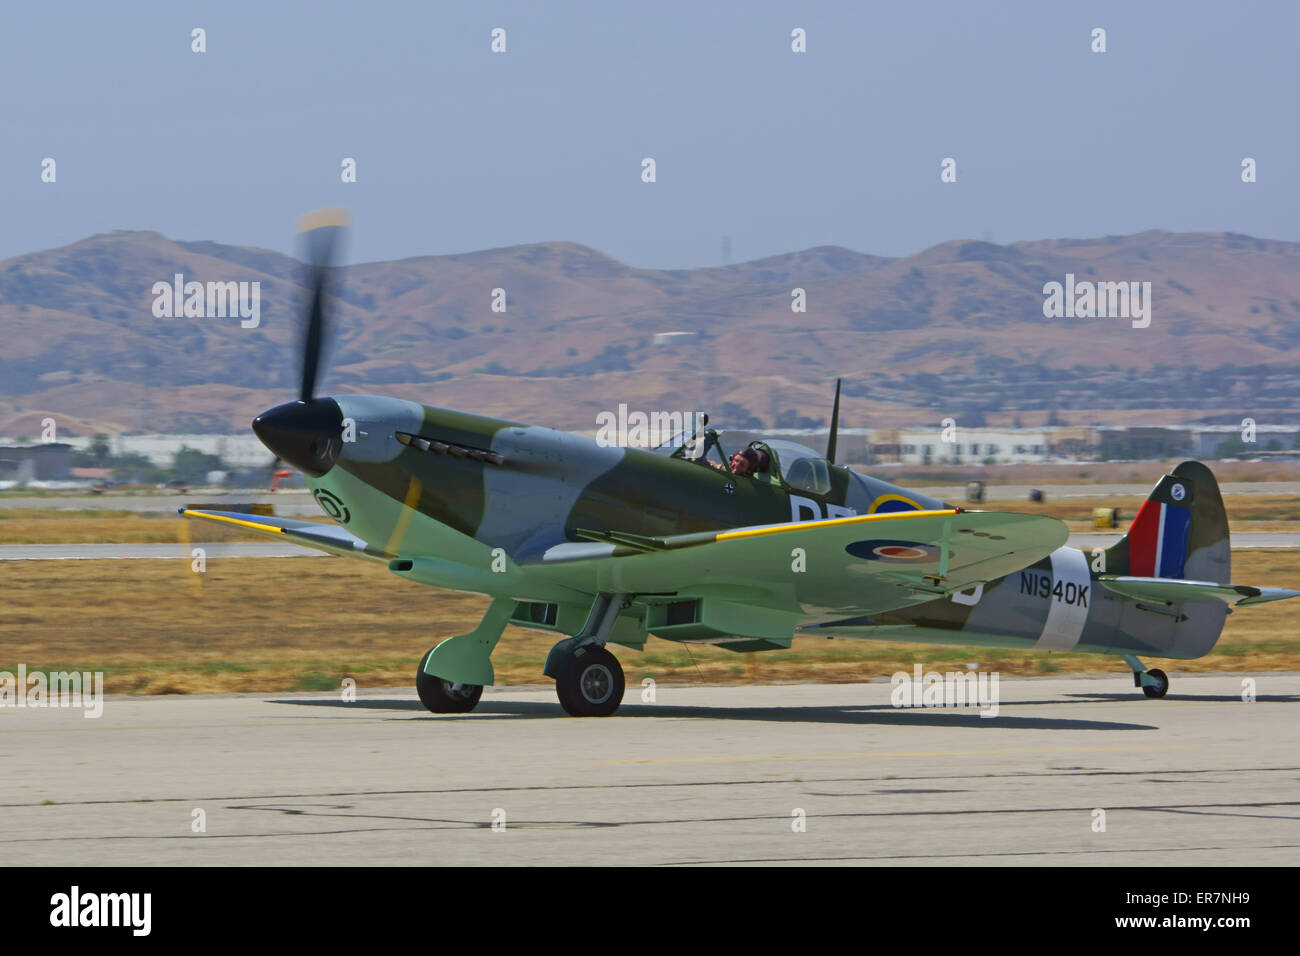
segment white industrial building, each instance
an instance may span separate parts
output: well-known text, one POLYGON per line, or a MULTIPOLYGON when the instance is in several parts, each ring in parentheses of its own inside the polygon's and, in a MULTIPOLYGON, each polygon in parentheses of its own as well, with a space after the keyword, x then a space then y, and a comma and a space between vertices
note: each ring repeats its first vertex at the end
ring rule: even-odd
MULTIPOLYGON (((228 465, 235 469, 267 466, 273 456, 251 432, 243 435, 201 434, 157 434, 108 436, 107 441, 112 455, 141 454, 156 466, 167 467, 172 464, 175 453, 184 447, 219 456, 228 465)), ((77 450, 86 450, 94 444, 94 437, 63 437, 59 438, 77 450)))
POLYGON ((964 428, 957 426, 950 428, 908 428, 875 430, 872 436, 872 454, 876 461, 919 465, 992 462, 1002 464, 1041 462, 1051 458, 1051 429, 1033 429, 964 428))

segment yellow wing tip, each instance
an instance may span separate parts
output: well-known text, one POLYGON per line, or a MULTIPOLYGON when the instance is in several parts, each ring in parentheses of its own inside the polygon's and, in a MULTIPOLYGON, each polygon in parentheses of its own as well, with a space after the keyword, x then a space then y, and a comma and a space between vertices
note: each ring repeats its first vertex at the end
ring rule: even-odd
POLYGON ((283 534, 285 529, 276 526, 190 509, 182 509, 181 514, 187 517, 193 517, 240 526, 247 527, 258 531, 283 534))

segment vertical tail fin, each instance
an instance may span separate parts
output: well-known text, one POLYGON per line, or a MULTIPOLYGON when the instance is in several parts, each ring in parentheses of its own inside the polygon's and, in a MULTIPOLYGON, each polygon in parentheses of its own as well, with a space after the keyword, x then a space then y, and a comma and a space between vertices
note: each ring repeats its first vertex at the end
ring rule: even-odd
POLYGON ((1162 477, 1141 507, 1126 536, 1106 552, 1106 572, 1124 575, 1219 582, 1229 582, 1231 578, 1229 533, 1225 509, 1216 480, 1208 467, 1199 461, 1185 461, 1162 477))

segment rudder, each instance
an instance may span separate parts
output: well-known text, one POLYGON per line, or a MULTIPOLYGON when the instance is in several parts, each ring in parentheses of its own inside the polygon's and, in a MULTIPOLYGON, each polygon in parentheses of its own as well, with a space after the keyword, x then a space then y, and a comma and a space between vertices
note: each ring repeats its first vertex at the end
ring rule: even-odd
POLYGON ((1106 572, 1143 577, 1225 582, 1231 581, 1230 541, 1226 512, 1217 482, 1209 468, 1199 461, 1184 461, 1162 477, 1140 509, 1125 537, 1106 552, 1106 572))

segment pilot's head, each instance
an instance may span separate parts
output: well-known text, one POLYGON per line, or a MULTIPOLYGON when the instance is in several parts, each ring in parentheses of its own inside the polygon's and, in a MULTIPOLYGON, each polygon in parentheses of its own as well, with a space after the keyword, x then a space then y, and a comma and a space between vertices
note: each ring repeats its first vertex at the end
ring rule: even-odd
POLYGON ((736 452, 731 456, 730 463, 732 473, 738 475, 747 475, 752 473, 756 462, 753 450, 749 448, 745 448, 736 452))

